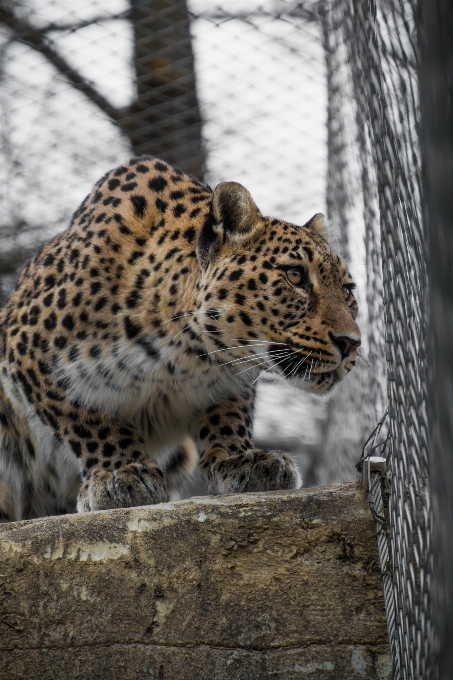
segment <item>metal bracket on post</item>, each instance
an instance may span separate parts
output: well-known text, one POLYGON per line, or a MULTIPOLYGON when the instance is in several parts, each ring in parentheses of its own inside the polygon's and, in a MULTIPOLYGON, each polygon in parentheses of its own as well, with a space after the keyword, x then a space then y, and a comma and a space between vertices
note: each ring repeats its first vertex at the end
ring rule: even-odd
POLYGON ((371 488, 371 474, 376 473, 383 474, 386 469, 386 458, 375 456, 367 456, 361 461, 362 465, 361 473, 362 471, 362 483, 368 493, 371 488))

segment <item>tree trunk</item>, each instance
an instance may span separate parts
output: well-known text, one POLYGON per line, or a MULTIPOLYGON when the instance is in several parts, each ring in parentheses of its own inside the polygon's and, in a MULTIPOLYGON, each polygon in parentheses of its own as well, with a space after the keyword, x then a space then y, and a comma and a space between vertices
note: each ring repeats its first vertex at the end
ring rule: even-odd
POLYGON ((134 56, 136 76, 137 98, 135 102, 120 121, 121 127, 129 137, 134 151, 138 154, 145 153, 160 157, 202 180, 204 161, 201 134, 202 122, 197 100, 194 69, 194 60, 190 32, 190 23, 185 0, 131 0, 131 17, 135 41, 134 56))

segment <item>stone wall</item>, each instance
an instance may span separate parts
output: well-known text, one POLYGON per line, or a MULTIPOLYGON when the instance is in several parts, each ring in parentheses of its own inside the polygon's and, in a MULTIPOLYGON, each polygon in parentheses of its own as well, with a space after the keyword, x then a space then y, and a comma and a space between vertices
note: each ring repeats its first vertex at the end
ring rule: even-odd
POLYGON ((342 679, 390 680, 387 633, 373 519, 358 483, 291 492, 276 492, 200 498, 154 506, 49 518, 2 525, 0 532, 0 592, 2 601, 0 645, 0 680, 249 680, 342 679))

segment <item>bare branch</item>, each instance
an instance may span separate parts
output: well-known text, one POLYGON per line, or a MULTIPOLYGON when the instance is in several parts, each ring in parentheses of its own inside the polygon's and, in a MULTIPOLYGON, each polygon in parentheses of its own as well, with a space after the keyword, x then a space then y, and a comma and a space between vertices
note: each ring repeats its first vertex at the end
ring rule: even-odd
POLYGON ((130 19, 131 13, 130 9, 116 14, 104 15, 99 15, 90 19, 73 23, 62 24, 60 23, 51 23, 41 28, 40 31, 44 34, 52 32, 75 32, 86 27, 97 24, 104 23, 108 21, 126 19, 130 19))
POLYGON ((24 19, 20 19, 2 3, 0 3, 0 22, 7 26, 13 32, 15 40, 24 43, 44 55, 53 66, 78 90, 82 93, 106 114, 113 122, 121 127, 120 121, 123 113, 111 105, 105 97, 87 80, 60 55, 52 46, 45 34, 46 32, 31 25, 24 19))
POLYGON ((249 21, 259 18, 280 19, 284 20, 290 18, 300 18, 308 22, 319 22, 318 3, 311 5, 312 9, 305 7, 302 1, 290 9, 279 9, 277 5, 274 9, 266 10, 262 8, 258 8, 252 11, 245 10, 232 13, 225 10, 219 7, 212 10, 203 11, 198 14, 189 12, 192 19, 205 19, 216 22, 224 22, 232 20, 240 20, 249 21))

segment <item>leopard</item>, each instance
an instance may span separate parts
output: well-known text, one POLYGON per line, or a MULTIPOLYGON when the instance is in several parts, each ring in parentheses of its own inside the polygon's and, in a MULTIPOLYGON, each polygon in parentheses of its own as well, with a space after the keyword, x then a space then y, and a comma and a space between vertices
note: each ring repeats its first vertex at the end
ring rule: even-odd
POLYGON ((356 362, 360 340, 354 282, 344 261, 329 245, 327 223, 320 212, 302 226, 262 215, 248 190, 238 182, 222 182, 214 189, 161 160, 140 155, 114 169, 99 180, 74 215, 68 229, 57 235, 26 265, 0 315, 0 510, 2 522, 73 513, 160 504, 176 498, 195 472, 203 476, 211 494, 297 490, 303 485, 297 463, 285 451, 257 449, 252 436, 257 379, 267 371, 306 391, 325 395, 351 371, 356 362))

